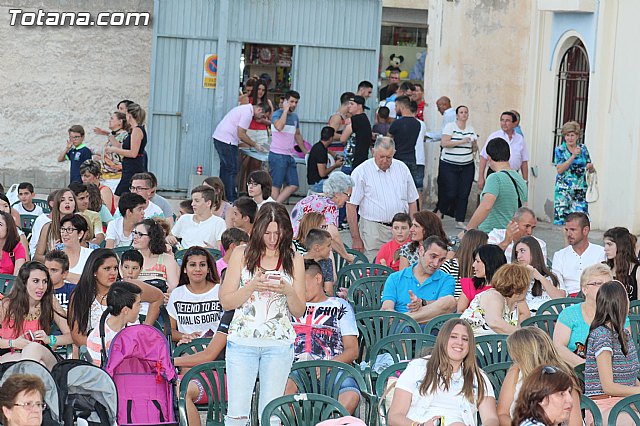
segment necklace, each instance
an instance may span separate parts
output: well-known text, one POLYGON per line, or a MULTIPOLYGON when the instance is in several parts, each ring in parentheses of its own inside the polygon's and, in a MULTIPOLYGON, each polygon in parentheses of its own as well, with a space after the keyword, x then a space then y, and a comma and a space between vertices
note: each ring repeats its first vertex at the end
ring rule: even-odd
POLYGON ((32 321, 40 318, 41 312, 40 307, 39 307, 32 313, 31 311, 27 314, 26 319, 26 321, 32 321))

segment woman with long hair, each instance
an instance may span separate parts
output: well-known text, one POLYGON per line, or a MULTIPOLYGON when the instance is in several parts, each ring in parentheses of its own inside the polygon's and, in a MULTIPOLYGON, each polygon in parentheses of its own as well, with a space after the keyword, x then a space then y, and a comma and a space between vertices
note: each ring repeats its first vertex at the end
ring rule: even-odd
POLYGON ((0 210, 0 274, 17 275, 20 268, 27 260, 25 247, 22 244, 18 234, 17 227, 10 213, 0 210))
POLYGON ((573 380, 571 375, 553 366, 543 365, 536 368, 524 380, 514 412, 514 416, 510 426, 562 426, 571 416, 574 409, 573 392, 573 380))
POLYGON ((557 276, 548 268, 540 245, 536 238, 529 236, 525 236, 514 244, 512 258, 514 262, 527 266, 532 273, 532 279, 530 288, 526 298, 526 303, 533 315, 542 304, 550 300, 560 298, 567 297, 566 291, 560 288, 557 276))
POLYGON ((53 204, 51 210, 51 219, 49 223, 44 224, 40 232, 38 241, 35 252, 34 259, 40 262, 44 262, 44 255, 51 250, 55 249, 55 245, 62 242, 61 233, 61 218, 66 215, 76 213, 77 211, 77 204, 75 194, 70 190, 65 188, 57 192, 53 199, 53 204))
POLYGON ((147 155, 145 150, 147 143, 147 134, 144 124, 146 117, 146 112, 140 105, 133 103, 127 106, 127 121, 132 130, 126 137, 120 147, 113 145, 105 148, 105 153, 110 154, 118 154, 122 159, 122 176, 114 192, 117 197, 121 196, 124 192, 128 192, 133 175, 147 171, 147 155))
POLYGON ((585 355, 586 341, 589 334, 590 325, 594 318, 596 310, 596 297, 602 285, 613 278, 610 268, 604 264, 596 264, 583 269, 580 280, 581 290, 584 295, 584 301, 567 307, 561 311, 556 322, 553 335, 553 340, 559 353, 565 362, 574 367, 585 362, 585 355))
POLYGON ((233 227, 233 223, 232 204, 227 201, 226 197, 224 184, 220 178, 216 176, 204 179, 203 184, 213 188, 217 196, 216 201, 212 205, 212 213, 217 216, 225 220, 226 225, 228 229, 233 227))
POLYGON ((321 213, 313 212, 309 212, 304 215, 301 220, 298 227, 297 232, 293 240, 293 243, 296 250, 302 255, 306 254, 308 250, 305 243, 305 239, 308 233, 312 229, 327 229, 327 225, 325 217, 321 213))
MULTIPOLYGON (((86 345, 87 337, 90 331, 99 325, 100 319, 107 306, 106 298, 110 287, 119 277, 118 257, 113 250, 100 248, 93 251, 88 258, 81 276, 75 288, 70 297, 67 314, 67 319, 73 341, 77 346, 86 345)), ((148 311, 144 322, 152 326, 159 315, 160 308, 164 300, 162 292, 156 288, 139 280, 128 279, 127 281, 137 285, 142 289, 141 301, 149 304, 148 311)))
POLYGON ((53 285, 49 278, 48 269, 42 264, 31 260, 22 266, 10 291, 0 303, 0 362, 7 362, 28 359, 38 361, 50 370, 57 361, 52 349, 71 343, 70 331, 67 325, 65 312, 58 302, 54 295, 53 285), (58 326, 61 334, 57 336, 53 335, 52 328, 54 324, 58 326))
MULTIPOLYGON (((640 385, 637 378, 640 371, 640 366, 636 346, 630 332, 624 327, 629 310, 628 294, 624 286, 618 281, 609 281, 601 286, 596 298, 596 309, 586 344, 586 360, 584 373, 585 389, 585 395, 591 398, 599 408, 603 417, 603 424, 607 424, 607 418, 610 411, 616 403, 626 396, 640 394, 640 385)), ((618 418, 616 424, 621 426, 634 425, 630 417, 618 418)))
MULTIPOLYGON (((26 237, 24 233, 18 225, 18 223, 13 215, 13 212, 17 212, 10 207, 10 203, 8 199, 5 194, 0 192, 0 211, 7 213, 11 216, 16 226, 16 230, 19 239, 21 243, 25 250, 25 259, 28 260, 30 259, 30 253, 27 251, 30 249, 29 242, 26 237)), ((21 216, 18 213, 18 218, 21 216)))
POLYGON ((188 249, 183 258, 178 287, 171 292, 167 306, 167 310, 170 318, 172 333, 172 340, 180 344, 190 342, 193 338, 204 337, 213 337, 218 327, 223 312, 218 297, 220 279, 217 270, 215 261, 209 252, 200 246, 193 246, 188 249))
POLYGON ((419 358, 411 361, 396 383, 393 399, 388 412, 388 426, 409 426, 414 425, 433 426, 437 424, 449 426, 475 425, 478 411, 483 425, 498 426, 498 421, 493 388, 485 373, 478 367, 475 354, 476 348, 474 335, 468 323, 459 319, 451 319, 444 324, 438 334, 434 347, 429 358, 419 358), (435 423, 444 417, 445 421, 441 423, 435 423))
POLYGON ((604 248, 606 259, 606 263, 611 269, 615 278, 622 283, 627 289, 630 300, 638 300, 638 282, 640 282, 640 262, 635 253, 635 239, 628 229, 623 227, 615 227, 608 230, 604 233, 604 248))
POLYGON ((69 258, 69 273, 66 280, 72 283, 77 283, 82 273, 87 260, 93 249, 82 246, 88 231, 88 224, 85 218, 79 213, 64 216, 60 222, 60 230, 62 239, 61 244, 57 245, 56 249, 64 251, 69 258))
POLYGON ((517 330, 507 338, 507 344, 508 352, 512 359, 513 363, 503 382, 499 397, 497 410, 501 426, 510 426, 516 403, 519 398, 523 380, 530 375, 535 368, 541 365, 549 365, 564 372, 572 378, 573 384, 571 393, 573 402, 573 408, 567 426, 582 426, 582 416, 580 410, 580 400, 581 386, 572 368, 562 360, 549 336, 539 328, 529 326, 517 330))
MULTIPOLYGON (((101 204, 105 205, 112 216, 114 214, 117 206, 116 200, 110 187, 105 185, 102 185, 100 181, 101 171, 101 166, 99 162, 90 159, 84 161, 80 166, 80 170, 82 181, 85 185, 93 184, 98 188, 101 199, 101 204)), ((100 208, 96 209, 92 208, 93 211, 99 212, 100 208)))
MULTIPOLYGON (((252 394, 257 375, 260 379, 259 416, 267 403, 284 393, 294 354, 293 345, 296 335, 291 322, 291 316, 300 317, 305 311, 305 271, 302 257, 292 249, 293 231, 287 210, 283 205, 276 203, 267 203, 258 211, 248 245, 236 247, 231 257, 219 295, 224 310, 236 310, 230 326, 226 351, 227 355, 227 375, 229 402, 228 414, 225 418, 226 425, 245 425, 249 418, 252 394)), ((280 424, 276 420, 273 425, 280 424)))
POLYGON ((492 280, 492 288, 478 294, 474 298, 467 309, 462 313, 461 317, 469 322, 474 332, 475 336, 495 334, 512 334, 523 320, 530 317, 530 313, 524 302, 530 283, 531 275, 530 271, 524 266, 515 264, 505 264, 498 269, 492 280))
POLYGON ((247 190, 248 196, 252 198, 256 202, 258 209, 265 203, 270 202, 276 202, 271 196, 272 186, 272 179, 269 173, 264 170, 255 170, 248 175, 247 182, 247 190))
POLYGON ((449 245, 449 240, 444 229, 442 221, 434 212, 423 210, 415 213, 413 217, 412 224, 410 230, 410 237, 411 241, 403 246, 400 250, 400 265, 399 269, 402 270, 415 264, 419 260, 418 248, 425 239, 431 236, 436 236, 449 245))
POLYGON ((180 271, 179 267, 174 257, 171 253, 167 253, 167 246, 165 240, 165 232, 161 226, 154 219, 146 219, 134 225, 132 247, 137 250, 143 255, 144 263, 138 278, 143 281, 156 280, 163 280, 166 284, 169 293, 178 286, 180 271))
POLYGON ((122 177, 122 159, 117 153, 107 153, 106 148, 114 146, 120 148, 131 130, 126 114, 120 111, 116 111, 111 114, 108 125, 109 130, 105 130, 98 127, 94 128, 94 133, 106 136, 107 140, 104 146, 101 154, 94 155, 94 159, 100 161, 101 167, 101 177, 104 183, 113 193, 116 189, 122 177))
POLYGON ((478 294, 491 288, 493 276, 499 268, 507 263, 504 252, 499 246, 491 244, 485 244, 474 249, 471 256, 473 260, 471 267, 473 272, 470 277, 461 278, 461 293, 458 299, 457 308, 457 313, 462 313, 468 308, 470 303, 478 294))
POLYGON ((473 254, 478 247, 487 244, 488 236, 485 232, 479 230, 473 229, 466 232, 461 240, 458 248, 455 253, 454 257, 444 262, 440 269, 456 278, 456 287, 454 296, 458 298, 461 294, 461 286, 460 282, 462 278, 471 278, 474 276, 473 265, 475 258, 473 254))

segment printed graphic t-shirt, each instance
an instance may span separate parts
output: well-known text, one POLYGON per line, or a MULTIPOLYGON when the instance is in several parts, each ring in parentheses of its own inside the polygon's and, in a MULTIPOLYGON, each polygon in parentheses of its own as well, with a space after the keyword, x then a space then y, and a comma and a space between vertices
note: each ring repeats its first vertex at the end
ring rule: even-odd
POLYGON ((188 289, 186 285, 182 285, 172 291, 167 306, 168 314, 177 321, 178 332, 189 334, 196 332, 200 333, 200 337, 212 337, 218 328, 223 312, 223 310, 218 297, 219 285, 215 285, 212 289, 205 293, 199 294, 194 294, 188 289))

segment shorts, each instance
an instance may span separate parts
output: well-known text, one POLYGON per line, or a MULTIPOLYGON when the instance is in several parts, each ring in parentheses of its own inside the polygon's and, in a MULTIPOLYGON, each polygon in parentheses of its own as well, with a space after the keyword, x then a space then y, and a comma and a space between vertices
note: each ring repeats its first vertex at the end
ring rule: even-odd
POLYGON ((413 179, 416 187, 418 191, 422 190, 424 185, 425 167, 424 165, 417 165, 416 163, 406 162, 406 164, 409 169, 413 179))
POLYGON ((296 161, 291 155, 285 155, 269 152, 268 156, 269 170, 272 180, 273 187, 280 188, 284 185, 290 185, 297 186, 299 185, 296 161))
MULTIPOLYGON (((339 395, 345 392, 351 391, 356 393, 361 396, 360 390, 355 380, 351 377, 347 377, 341 384, 338 393, 339 395)), ((290 373, 293 375, 297 376, 298 378, 301 373, 300 369, 290 373)), ((339 381, 343 373, 339 373, 336 377, 334 384, 339 381)), ((329 387, 327 382, 324 386, 329 387)), ((329 378, 327 376, 327 381, 329 378)))

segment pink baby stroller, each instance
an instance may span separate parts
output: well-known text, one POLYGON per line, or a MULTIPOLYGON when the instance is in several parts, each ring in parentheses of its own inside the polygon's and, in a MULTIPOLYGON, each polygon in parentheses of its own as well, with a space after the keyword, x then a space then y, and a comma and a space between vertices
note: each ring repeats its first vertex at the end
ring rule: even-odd
MULTIPOLYGON (((152 326, 144 325, 134 325, 125 328, 116 335, 112 341, 110 346, 105 369, 113 378, 118 392, 118 424, 123 426, 162 425, 178 425, 175 417, 173 401, 173 386, 177 378, 176 372, 171 360, 168 342, 161 332, 152 326)), ((105 328, 101 327, 102 335, 105 328)))

